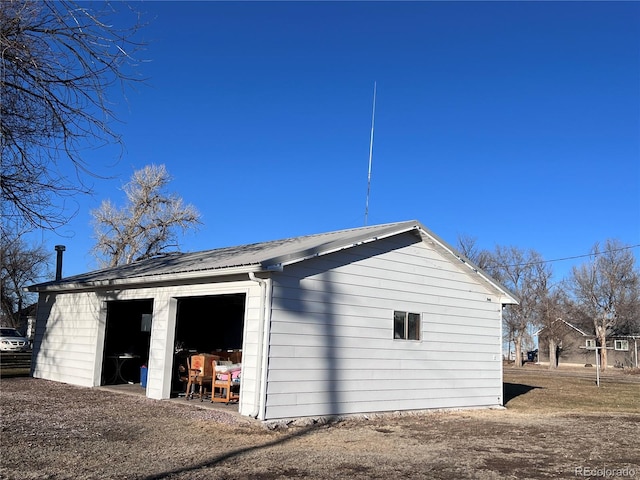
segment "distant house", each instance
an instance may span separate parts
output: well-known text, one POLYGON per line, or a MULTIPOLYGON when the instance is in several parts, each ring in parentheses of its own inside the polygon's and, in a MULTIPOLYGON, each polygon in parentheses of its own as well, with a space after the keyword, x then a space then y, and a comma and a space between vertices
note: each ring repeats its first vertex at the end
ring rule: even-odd
POLYGON ((488 407, 502 405, 502 307, 518 301, 508 290, 459 255, 455 250, 415 220, 192 253, 170 255, 30 286, 39 296, 32 374, 36 377, 90 387, 133 377, 140 363, 147 367, 146 396, 166 400, 185 387, 177 381, 177 352, 242 352, 239 413, 264 420, 309 416, 439 408, 488 407), (118 376, 111 377, 116 364, 118 376))
POLYGON ((10 319, 5 317, 0 318, 0 325, 16 329, 23 335, 30 339, 34 337, 32 332, 35 320, 37 305, 38 304, 34 303, 20 309, 15 315, 15 318, 10 319))
MULTIPOLYGON (((557 357, 558 365, 567 365, 580 366, 596 364, 596 351, 594 347, 599 346, 596 336, 581 329, 563 320, 558 320, 554 328, 554 332, 557 339, 557 357)), ((638 356, 640 339, 640 335, 613 335, 607 338, 607 366, 616 367, 638 367, 639 363, 638 356)), ((535 333, 538 338, 538 354, 539 362, 543 364, 549 364, 549 329, 543 328, 535 333)))

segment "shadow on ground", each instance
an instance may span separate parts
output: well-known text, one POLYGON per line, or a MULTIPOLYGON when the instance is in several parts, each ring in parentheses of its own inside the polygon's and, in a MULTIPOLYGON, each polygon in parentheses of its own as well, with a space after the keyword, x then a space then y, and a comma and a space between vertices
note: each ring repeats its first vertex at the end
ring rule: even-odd
POLYGON ((534 389, 543 388, 539 387, 521 384, 513 383, 503 382, 503 391, 504 405, 506 406, 507 403, 518 396, 523 395, 534 389))
MULTIPOLYGON (((245 447, 236 449, 218 456, 213 457, 194 464, 155 474, 146 477, 142 480, 163 480, 178 475, 187 473, 197 475, 199 471, 203 471, 223 462, 252 452, 270 448, 270 447, 286 443, 300 437, 310 434, 323 427, 323 423, 315 423, 305 427, 282 438, 262 444, 245 447)), ((333 417, 327 420, 330 424, 337 419, 333 417)), ((270 477, 252 477, 249 478, 272 478, 270 477)), ((293 470, 292 473, 297 471, 293 470)))

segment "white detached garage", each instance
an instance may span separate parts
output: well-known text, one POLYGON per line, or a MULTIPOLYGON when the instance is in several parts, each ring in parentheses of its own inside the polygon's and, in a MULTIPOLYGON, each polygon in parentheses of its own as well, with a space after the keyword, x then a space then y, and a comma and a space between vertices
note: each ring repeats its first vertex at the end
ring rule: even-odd
POLYGON ((197 351, 242 350, 242 364, 239 413, 265 420, 294 417, 437 408, 488 407, 502 405, 502 306, 518 302, 510 292, 463 258, 416 220, 193 253, 169 255, 28 287, 39 294, 32 376, 89 387, 105 384, 110 357, 127 352, 148 366, 146 396, 156 399, 169 399, 176 390, 176 346, 197 351))

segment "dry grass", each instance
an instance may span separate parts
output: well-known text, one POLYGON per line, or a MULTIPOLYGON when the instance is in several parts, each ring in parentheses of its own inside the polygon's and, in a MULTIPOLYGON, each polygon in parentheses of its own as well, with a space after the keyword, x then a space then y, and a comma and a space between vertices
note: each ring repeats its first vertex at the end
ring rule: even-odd
POLYGON ((505 389, 505 403, 510 411, 535 414, 568 413, 590 414, 597 413, 640 413, 640 378, 621 376, 622 371, 602 372, 600 380, 600 387, 596 383, 596 374, 594 370, 564 369, 552 372, 539 368, 526 367, 522 369, 505 369, 504 379, 505 389))
POLYGON ((637 433, 640 426, 640 377, 605 375, 601 388, 596 388, 590 372, 549 372, 526 368, 521 370, 505 369, 506 410, 481 410, 379 415, 346 419, 330 424, 321 423, 271 430, 258 423, 226 412, 199 409, 198 402, 182 405, 27 378, 2 379, 0 401, 2 421, 0 479, 241 479, 264 480, 294 478, 319 479, 384 479, 393 478, 472 479, 580 478, 576 469, 622 469, 640 479, 640 459, 637 433))

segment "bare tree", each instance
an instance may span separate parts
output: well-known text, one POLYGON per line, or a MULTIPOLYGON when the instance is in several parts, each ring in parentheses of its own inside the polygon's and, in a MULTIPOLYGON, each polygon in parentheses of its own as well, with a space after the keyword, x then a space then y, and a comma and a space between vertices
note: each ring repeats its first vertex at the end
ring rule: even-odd
POLYGON ((135 79, 136 62, 132 56, 143 46, 134 42, 136 32, 142 25, 137 13, 132 28, 116 29, 108 20, 111 15, 121 13, 124 4, 118 2, 120 13, 109 2, 102 2, 103 10, 95 9, 96 4, 66 0, 1 0, 0 5, 0 69, 1 107, 0 133, 2 166, 0 176, 4 220, 3 229, 8 230, 7 224, 53 229, 66 223, 76 212, 69 205, 69 197, 91 191, 85 179, 96 172, 83 156, 87 147, 94 149, 102 145, 121 142, 121 137, 109 127, 114 118, 111 102, 107 94, 113 92, 112 86, 119 83, 123 87, 135 79), (75 173, 69 173, 69 163, 75 173))
POLYGON ((181 197, 166 192, 166 188, 171 179, 164 165, 151 165, 134 172, 130 181, 123 188, 127 198, 126 204, 121 210, 108 200, 103 201, 100 207, 92 212, 96 241, 93 251, 102 266, 114 266, 131 263, 135 261, 174 251, 179 248, 176 230, 186 231, 200 224, 200 213, 191 205, 185 205, 181 197))
POLYGON ((524 343, 530 336, 530 327, 539 323, 539 301, 544 297, 548 282, 552 274, 549 264, 545 264, 540 254, 533 250, 524 251, 516 247, 510 247, 496 246, 495 251, 491 256, 486 268, 488 272, 512 291, 520 298, 520 303, 516 305, 510 305, 505 311, 503 317, 506 335, 513 340, 515 349, 515 366, 522 367, 522 348, 524 343))
POLYGON ((34 300, 33 295, 23 291, 23 287, 43 279, 48 272, 50 253, 45 250, 43 246, 29 246, 17 235, 6 234, 1 236, 0 245, 1 249, 0 258, 0 277, 1 281, 0 294, 2 317, 3 323, 16 328, 20 326, 20 313, 34 300))
POLYGON ((475 237, 464 234, 459 234, 457 240, 457 247, 460 253, 476 265, 479 269, 485 270, 489 264, 491 259, 491 253, 484 249, 479 248, 477 244, 477 238, 475 237))
POLYGON ((567 326, 563 321, 567 316, 568 306, 569 302, 565 291, 560 284, 557 288, 552 288, 548 283, 549 278, 542 278, 539 290, 540 294, 539 300, 537 305, 539 326, 543 329, 544 333, 538 340, 544 339, 548 345, 538 345, 539 350, 543 348, 548 348, 549 354, 549 369, 556 369, 558 364, 560 349, 567 331, 567 326))
POLYGON ((635 265, 635 258, 631 249, 618 240, 610 239, 605 242, 603 249, 597 242, 592 249, 590 260, 582 265, 573 268, 569 283, 575 302, 576 315, 591 321, 599 346, 603 347, 601 351, 601 361, 602 369, 606 369, 607 361, 606 339, 608 335, 617 334, 639 333, 635 329, 640 326, 640 275, 635 265))

